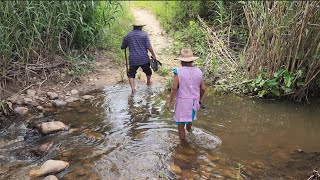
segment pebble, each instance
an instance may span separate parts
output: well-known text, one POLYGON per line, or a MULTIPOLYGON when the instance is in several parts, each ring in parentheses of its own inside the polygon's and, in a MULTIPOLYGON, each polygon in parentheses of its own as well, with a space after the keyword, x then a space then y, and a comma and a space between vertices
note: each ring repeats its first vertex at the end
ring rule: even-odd
POLYGON ((182 171, 180 167, 174 164, 173 164, 171 165, 170 166, 170 170, 174 172, 175 173, 180 174, 182 171))
POLYGON ((53 106, 57 107, 61 107, 66 105, 67 103, 65 101, 59 100, 53 100, 52 103, 53 106))
POLYGON ((58 97, 59 97, 57 93, 51 92, 47 92, 47 96, 48 95, 50 100, 58 99, 58 97))
POLYGON ((71 94, 74 95, 78 94, 80 92, 77 90, 73 89, 72 91, 71 89, 71 94))
POLYGON ((29 110, 28 108, 24 107, 16 107, 14 110, 14 112, 22 116, 24 116, 28 114, 29 110))

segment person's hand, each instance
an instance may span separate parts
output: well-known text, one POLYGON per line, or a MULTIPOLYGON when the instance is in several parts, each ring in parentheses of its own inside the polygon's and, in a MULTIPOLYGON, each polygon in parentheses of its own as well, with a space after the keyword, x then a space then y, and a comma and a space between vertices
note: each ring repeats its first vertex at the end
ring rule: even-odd
POLYGON ((155 54, 154 57, 152 54, 151 59, 156 59, 156 58, 155 54))

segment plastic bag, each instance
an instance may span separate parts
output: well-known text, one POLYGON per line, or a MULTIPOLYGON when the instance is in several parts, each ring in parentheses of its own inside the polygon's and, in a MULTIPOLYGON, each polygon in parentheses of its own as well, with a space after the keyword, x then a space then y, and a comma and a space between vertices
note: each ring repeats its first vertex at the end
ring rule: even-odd
POLYGON ((159 68, 159 65, 162 66, 162 63, 159 61, 155 59, 151 59, 150 63, 151 67, 155 73, 159 68))

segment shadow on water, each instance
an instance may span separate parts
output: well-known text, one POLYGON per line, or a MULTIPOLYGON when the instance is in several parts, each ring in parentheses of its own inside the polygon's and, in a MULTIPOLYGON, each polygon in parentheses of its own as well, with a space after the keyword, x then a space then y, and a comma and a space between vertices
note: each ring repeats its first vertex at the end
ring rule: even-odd
POLYGON ((57 178, 68 179, 136 179, 157 178, 172 179, 257 179, 305 179, 307 172, 318 166, 320 161, 319 156, 320 146, 318 142, 320 123, 319 119, 320 109, 317 105, 301 105, 285 102, 268 101, 239 97, 231 95, 218 95, 209 90, 205 103, 207 108, 201 110, 192 132, 187 134, 187 142, 179 143, 176 127, 172 120, 172 114, 165 110, 166 94, 161 93, 162 89, 156 86, 149 87, 141 85, 135 95, 130 95, 131 91, 127 85, 118 85, 91 92, 96 98, 61 109, 55 113, 32 119, 32 123, 55 120, 70 125, 71 129, 67 132, 59 132, 44 136, 24 122, 16 123, 5 129, 1 130, 0 159, 0 179, 29 179, 28 172, 40 165, 48 159, 57 159, 67 161, 71 164, 68 169, 57 174, 57 178), (49 142, 53 143, 51 149, 44 154, 34 154, 32 150, 36 146, 49 142), (244 166, 240 169, 236 169, 239 163, 244 166))

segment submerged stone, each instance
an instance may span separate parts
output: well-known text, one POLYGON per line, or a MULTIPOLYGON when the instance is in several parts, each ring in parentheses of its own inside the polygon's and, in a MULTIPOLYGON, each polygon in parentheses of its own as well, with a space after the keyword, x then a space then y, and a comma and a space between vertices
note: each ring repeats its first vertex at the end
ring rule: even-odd
POLYGON ((46 176, 43 180, 58 180, 58 178, 57 177, 53 175, 48 175, 50 176, 46 176))
POLYGON ((174 164, 171 164, 170 166, 170 170, 174 172, 175 173, 180 174, 182 171, 180 167, 174 164))
POLYGON ((58 121, 54 121, 52 122, 47 122, 41 123, 40 128, 41 126, 41 132, 45 134, 53 133, 54 132, 63 130, 67 130, 68 128, 69 127, 62 122, 58 121))
POLYGON ((63 170, 68 167, 69 167, 69 163, 65 161, 57 160, 48 160, 39 168, 41 169, 35 170, 31 170, 29 174, 31 176, 37 177, 42 176, 47 174, 56 173, 63 170))

